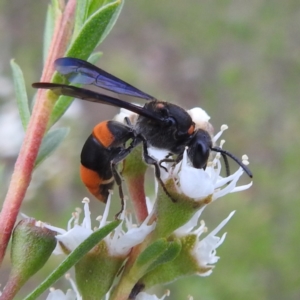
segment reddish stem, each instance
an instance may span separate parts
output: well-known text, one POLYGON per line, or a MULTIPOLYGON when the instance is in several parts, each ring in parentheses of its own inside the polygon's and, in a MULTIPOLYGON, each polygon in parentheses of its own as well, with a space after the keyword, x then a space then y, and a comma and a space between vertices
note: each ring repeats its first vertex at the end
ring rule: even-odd
POLYGON ((145 175, 141 173, 136 176, 137 177, 124 176, 128 190, 129 194, 130 194, 136 217, 138 222, 141 223, 147 218, 148 214, 146 203, 145 199, 146 199, 144 188, 144 181, 145 175))
POLYGON ((20 276, 16 275, 11 275, 0 297, 0 300, 7 300, 14 299, 15 296, 20 289, 22 285, 20 282, 22 281, 22 278, 20 276))
MULTIPOLYGON (((35 104, 32 114, 19 155, 17 159, 9 187, 0 216, 0 264, 2 262, 20 207, 31 180, 31 175, 41 142, 47 127, 47 124, 57 96, 48 92, 40 90, 37 94, 37 98, 35 104)), ((66 48, 71 34, 72 26, 69 21, 74 19, 76 4, 76 0, 70 0, 65 8, 64 13, 57 18, 52 40, 49 52, 41 78, 41 81, 50 81, 54 71, 53 61, 64 54, 66 48)))

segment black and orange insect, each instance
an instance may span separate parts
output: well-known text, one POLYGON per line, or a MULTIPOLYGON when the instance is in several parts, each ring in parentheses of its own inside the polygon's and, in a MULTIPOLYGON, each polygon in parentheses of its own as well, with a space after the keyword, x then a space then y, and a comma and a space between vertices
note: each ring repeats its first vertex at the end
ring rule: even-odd
POLYGON ((172 155, 176 155, 175 159, 166 158, 162 161, 172 161, 177 162, 181 160, 185 147, 188 147, 188 156, 194 168, 205 169, 211 151, 219 152, 224 159, 227 173, 229 173, 229 167, 227 156, 237 162, 251 178, 252 172, 237 158, 227 151, 213 146, 211 135, 206 130, 197 128, 188 112, 179 106, 168 102, 158 100, 90 63, 76 58, 65 57, 55 60, 56 70, 67 78, 70 83, 77 84, 92 84, 115 93, 140 98, 147 101, 143 107, 104 94, 73 86, 62 84, 37 82, 31 85, 35 88, 49 89, 58 94, 123 108, 138 114, 137 121, 132 125, 127 117, 123 123, 111 120, 102 122, 95 126, 92 133, 84 144, 81 154, 81 178, 88 189, 96 198, 105 203, 107 199, 109 190, 113 187, 115 181, 119 187, 119 193, 123 204, 122 180, 116 169, 117 164, 126 158, 135 146, 142 143, 144 160, 148 164, 154 165, 156 177, 163 186, 160 176, 159 163, 148 154, 148 146, 166 150, 172 155), (126 148, 127 141, 132 142, 126 148))

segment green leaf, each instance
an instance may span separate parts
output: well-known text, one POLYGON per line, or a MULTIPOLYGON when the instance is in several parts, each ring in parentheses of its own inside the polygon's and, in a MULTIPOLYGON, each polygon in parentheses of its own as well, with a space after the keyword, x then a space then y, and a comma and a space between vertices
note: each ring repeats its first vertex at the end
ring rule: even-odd
MULTIPOLYGON (((92 15, 86 21, 83 26, 81 30, 75 39, 70 46, 68 50, 65 55, 69 57, 75 57, 80 58, 86 60, 90 57, 92 52, 99 43, 101 42, 111 29, 119 15, 121 9, 123 5, 123 0, 117 0, 102 7, 92 15)), ((56 103, 51 116, 49 124, 51 126, 64 114, 66 110, 72 102, 72 98, 68 97, 60 97, 56 103)), ((53 79, 53 82, 61 83, 61 77, 57 72, 53 79)))
POLYGON ((135 263, 136 267, 143 267, 147 265, 147 267, 151 264, 159 257, 165 252, 168 247, 168 243, 165 238, 161 238, 150 245, 139 255, 135 263))
POLYGON ((78 1, 76 4, 76 13, 75 20, 74 31, 73 35, 75 39, 76 38, 86 20, 88 16, 89 5, 89 1, 78 1))
POLYGON ((97 46, 102 43, 104 39, 105 39, 112 29, 116 22, 120 14, 124 4, 124 0, 118 0, 121 2, 119 6, 115 11, 111 18, 109 24, 108 22, 107 26, 104 31, 97 45, 95 46, 97 46))
MULTIPOLYGON (((55 25, 57 20, 58 16, 60 16, 62 12, 61 13, 60 1, 58 0, 52 0, 52 2, 48 7, 44 32, 43 55, 43 61, 45 62, 46 59, 48 55, 48 51, 51 43, 55 25)), ((79 2, 83 2, 85 1, 81 1, 79 2)))
POLYGON ((49 124, 49 128, 59 120, 72 103, 74 99, 74 98, 67 96, 60 96, 56 103, 54 108, 50 117, 49 124))
MULTIPOLYGON (((169 254, 173 257, 169 261, 165 261, 165 263, 158 265, 154 268, 147 270, 147 272, 138 282, 145 284, 146 289, 158 284, 165 284, 173 281, 181 277, 190 275, 195 274, 199 271, 199 267, 194 256, 193 257, 192 250, 198 241, 198 236, 195 234, 191 234, 184 237, 180 238, 180 249, 175 246, 169 254), (177 256, 176 254, 179 249, 177 256)), ((202 268, 201 272, 205 272, 212 268, 212 266, 207 266, 206 268, 202 268)), ((178 244, 177 240, 174 242, 178 244)), ((165 252, 164 256, 168 254, 165 252)))
POLYGON ((12 68, 14 84, 17 102, 19 112, 24 130, 26 130, 30 117, 30 113, 28 100, 23 73, 21 69, 18 65, 13 59, 10 63, 12 68))
POLYGON ((88 9, 88 16, 92 15, 95 12, 100 8, 105 5, 109 3, 116 1, 114 0, 111 1, 107 0, 91 0, 89 1, 90 3, 88 9))
POLYGON ((122 7, 123 6, 121 0, 118 0, 106 5, 102 7, 89 17, 84 24, 81 29, 77 36, 70 46, 66 53, 66 56, 73 57, 81 58, 86 60, 91 54, 100 41, 104 40, 104 35, 106 36, 113 25, 116 21, 122 7))
POLYGON ((59 128, 51 131, 46 134, 42 141, 42 143, 35 163, 35 167, 36 167, 44 160, 58 147, 69 132, 69 128, 59 128))
POLYGON ((93 53, 92 53, 88 59, 88 63, 89 62, 93 64, 96 64, 101 57, 102 57, 103 53, 101 52, 95 52, 93 53))
POLYGON ((175 259, 179 254, 182 248, 181 240, 177 239, 175 241, 169 242, 168 248, 160 255, 156 261, 151 264, 147 270, 147 272, 151 271, 152 270, 158 266, 165 263, 169 262, 175 259))
POLYGON ((147 246, 144 250, 137 258, 133 265, 129 271, 128 276, 132 281, 137 281, 146 274, 151 265, 167 250, 168 246, 169 246, 167 241, 164 237, 160 239, 147 246))
POLYGON ((25 300, 31 300, 35 299, 51 286, 61 277, 73 266, 85 255, 104 238, 111 232, 119 225, 121 221, 117 220, 108 224, 102 228, 94 232, 73 251, 68 255, 65 259, 38 287, 25 298, 25 300))

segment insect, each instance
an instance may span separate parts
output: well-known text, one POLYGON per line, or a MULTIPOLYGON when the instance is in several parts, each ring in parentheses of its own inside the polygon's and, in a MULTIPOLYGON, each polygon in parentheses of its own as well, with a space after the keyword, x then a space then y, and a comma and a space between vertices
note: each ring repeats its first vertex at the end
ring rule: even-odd
POLYGON ((227 151, 213 145, 211 136, 206 130, 197 128, 189 113, 181 107, 171 103, 158 100, 116 77, 97 67, 85 61, 75 58, 66 57, 55 60, 55 66, 57 71, 66 77, 69 82, 75 84, 88 84, 97 86, 115 93, 140 98, 147 101, 143 107, 100 93, 70 85, 40 82, 31 84, 35 88, 49 89, 60 95, 64 95, 88 101, 100 103, 126 109, 139 115, 134 125, 126 117, 125 124, 112 120, 104 121, 95 126, 92 133, 84 144, 81 154, 81 179, 91 193, 102 202, 106 203, 109 191, 116 181, 118 186, 123 209, 124 197, 121 184, 122 180, 116 169, 117 164, 124 160, 136 146, 142 143, 143 147, 143 155, 145 162, 155 167, 155 174, 160 183, 164 187, 163 183, 160 178, 160 163, 164 161, 172 161, 177 162, 181 160, 186 146, 188 149, 188 156, 194 168, 205 169, 211 151, 218 152, 222 155, 226 166, 226 171, 229 175, 229 167, 227 156, 233 159, 252 178, 252 173, 240 160, 227 151), (176 159, 168 158, 158 162, 147 153, 150 146, 155 148, 167 150, 170 154, 175 155, 176 159), (129 147, 125 145, 130 141, 129 147))

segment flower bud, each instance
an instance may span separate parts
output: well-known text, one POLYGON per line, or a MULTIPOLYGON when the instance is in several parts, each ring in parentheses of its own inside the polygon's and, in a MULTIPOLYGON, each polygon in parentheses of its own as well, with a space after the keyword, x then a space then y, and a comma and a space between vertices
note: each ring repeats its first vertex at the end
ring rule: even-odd
POLYGON ((50 256, 56 245, 55 232, 44 227, 44 224, 33 219, 26 219, 19 222, 16 226, 13 233, 12 238, 11 254, 12 268, 7 285, 4 290, 3 294, 15 295, 17 292, 28 279, 44 266, 50 256))
POLYGON ((22 273, 22 277, 27 278, 27 279, 38 271, 46 262, 50 256, 56 245, 55 232, 44 227, 43 222, 38 222, 33 219, 26 219, 19 222, 15 228, 12 236, 11 259, 13 268, 13 272, 22 273))

